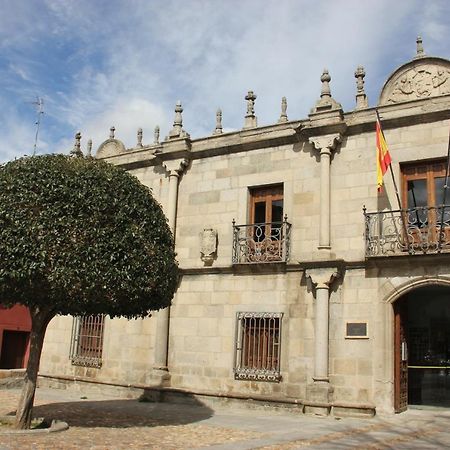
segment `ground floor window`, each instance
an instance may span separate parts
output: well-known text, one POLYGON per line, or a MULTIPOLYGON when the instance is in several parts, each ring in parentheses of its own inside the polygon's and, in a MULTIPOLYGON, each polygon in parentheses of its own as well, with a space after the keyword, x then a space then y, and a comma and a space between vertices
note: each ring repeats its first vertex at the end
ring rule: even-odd
POLYGON ((103 335, 105 315, 90 315, 92 316, 74 317, 73 321, 72 332, 70 357, 73 365, 101 368, 102 362, 103 340, 103 335))
POLYGON ((241 379, 267 381, 281 381, 280 366, 281 334, 281 325, 282 313, 254 312, 238 312, 236 324, 236 341, 235 364, 234 371, 236 379, 241 379))

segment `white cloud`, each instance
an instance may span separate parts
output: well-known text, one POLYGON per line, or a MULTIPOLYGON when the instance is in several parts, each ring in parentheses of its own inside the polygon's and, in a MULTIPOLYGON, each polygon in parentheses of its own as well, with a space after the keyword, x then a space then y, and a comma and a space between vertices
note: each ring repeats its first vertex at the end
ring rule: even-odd
MULTIPOLYGON (((12 25, 1 23, 0 30, 8 66, 15 71, 14 80, 0 71, 0 79, 12 94, 45 96, 46 118, 43 135, 48 149, 72 147, 72 134, 79 129, 86 138, 93 137, 95 147, 108 136, 109 127, 115 124, 118 136, 129 146, 135 145, 137 127, 144 127, 144 141, 151 141, 153 127, 159 123, 162 137, 167 134, 172 123, 174 103, 181 98, 184 109, 184 127, 194 138, 209 134, 214 130, 216 108, 223 109, 223 125, 228 129, 242 128, 246 107, 244 97, 249 88, 257 93, 256 110, 260 125, 276 122, 279 116, 281 96, 287 96, 289 118, 304 118, 320 96, 320 76, 324 67, 330 69, 332 94, 348 110, 354 107, 355 84, 354 70, 360 63, 366 67, 366 89, 371 105, 375 104, 384 81, 394 69, 414 56, 416 35, 422 33, 427 54, 436 48, 444 58, 448 55, 449 40, 448 7, 444 0, 428 1, 410 0, 369 2, 358 0, 325 1, 287 0, 281 1, 232 0, 217 2, 195 0, 131 1, 46 0, 40 9, 33 4, 28 10, 17 2, 7 1, 12 25), (36 61, 49 62, 47 73, 36 61)), ((15 112, 9 119, 24 122, 12 96, 4 99, 15 112)), ((12 130, 21 131, 21 126, 13 126, 5 132, 4 112, 0 112, 0 131, 9 135, 12 130)))

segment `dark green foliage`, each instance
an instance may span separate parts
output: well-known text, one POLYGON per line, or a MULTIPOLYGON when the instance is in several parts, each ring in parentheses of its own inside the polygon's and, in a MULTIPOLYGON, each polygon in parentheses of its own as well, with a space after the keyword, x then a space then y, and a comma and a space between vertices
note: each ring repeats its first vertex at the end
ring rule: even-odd
POLYGON ((7 305, 18 303, 41 309, 49 309, 55 314, 89 314, 104 313, 113 316, 137 317, 147 315, 149 311, 169 306, 177 285, 177 273, 172 234, 160 206, 153 198, 149 189, 145 187, 134 177, 123 170, 107 163, 89 158, 76 158, 63 155, 48 155, 22 158, 0 166, 0 302, 7 305))

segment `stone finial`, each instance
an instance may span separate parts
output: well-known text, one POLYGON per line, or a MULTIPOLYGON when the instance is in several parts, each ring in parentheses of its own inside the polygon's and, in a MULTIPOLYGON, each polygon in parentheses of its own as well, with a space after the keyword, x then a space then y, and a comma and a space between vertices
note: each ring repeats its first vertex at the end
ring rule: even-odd
POLYGON ((89 139, 87 143, 87 156, 88 158, 92 158, 92 139, 89 139))
POLYGON ((245 116, 245 118, 244 129, 249 128, 257 127, 257 118, 255 115, 254 105, 257 97, 254 93, 254 92, 250 90, 245 97, 247 101, 247 112, 245 116))
POLYGON ((356 84, 357 84, 356 103, 356 109, 363 109, 368 107, 368 100, 364 88, 364 83, 365 71, 363 66, 358 66, 355 72, 356 84))
POLYGON ((426 56, 424 51, 422 38, 419 35, 416 40, 416 56, 413 58, 416 59, 422 58, 426 56))
POLYGON ((157 125, 156 124, 154 131, 154 144, 156 144, 156 145, 160 143, 159 141, 160 137, 160 127, 157 125))
POLYGON ((183 110, 182 106, 181 101, 177 101, 175 108, 175 115, 174 120, 173 127, 169 134, 168 138, 170 139, 177 138, 189 137, 188 133, 185 132, 182 128, 182 114, 183 110))
POLYGON ((222 110, 219 108, 216 113, 216 124, 215 129, 213 133, 214 135, 221 134, 223 133, 222 120, 222 110))
POLYGON ((76 157, 83 157, 83 154, 81 150, 81 132, 77 132, 75 135, 75 139, 74 148, 70 151, 70 155, 76 157))
POLYGON ((280 117, 278 121, 280 123, 286 122, 288 121, 287 112, 287 101, 286 97, 283 96, 282 98, 281 105, 281 113, 280 117))
POLYGON ((331 98, 331 91, 329 83, 331 80, 328 69, 325 68, 322 74, 320 79, 322 83, 321 94, 321 98, 331 98))
POLYGON ((339 103, 334 100, 331 94, 330 84, 331 78, 327 69, 324 69, 320 79, 322 83, 320 98, 315 107, 311 111, 311 113, 315 113, 327 111, 332 110, 342 109, 342 107, 339 103))
POLYGON ((142 128, 138 128, 137 135, 137 145, 135 145, 139 148, 142 148, 143 146, 142 142, 143 136, 143 132, 142 128))
POLYGON ((109 137, 110 139, 114 139, 115 137, 115 128, 116 127, 112 126, 110 128, 110 133, 109 137))

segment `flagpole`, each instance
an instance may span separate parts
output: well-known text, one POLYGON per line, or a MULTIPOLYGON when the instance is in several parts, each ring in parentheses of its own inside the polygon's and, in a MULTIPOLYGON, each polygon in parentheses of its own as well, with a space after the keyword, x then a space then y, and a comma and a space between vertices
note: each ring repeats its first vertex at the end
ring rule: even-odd
POLYGON ((447 156, 447 161, 446 170, 445 181, 444 185, 443 200, 441 214, 441 219, 439 235, 438 250, 440 252, 442 248, 443 227, 444 221, 444 214, 446 201, 446 197, 448 186, 449 169, 450 163, 450 132, 449 135, 448 145, 447 156))
MULTIPOLYGON (((403 228, 407 242, 408 250, 409 253, 411 253, 410 246, 405 219, 402 208, 402 206, 395 178, 392 167, 392 163, 390 163, 389 166, 390 171, 395 192, 400 212, 403 228)), ((375 108, 376 115, 379 123, 380 125, 380 131, 382 135, 385 142, 386 142, 386 140, 384 134, 383 129, 381 126, 381 119, 377 108, 375 108)))

